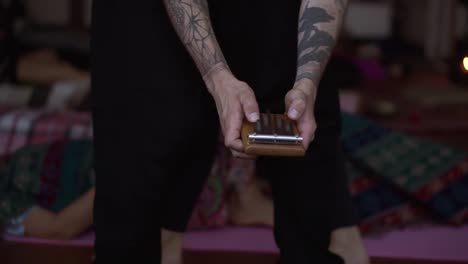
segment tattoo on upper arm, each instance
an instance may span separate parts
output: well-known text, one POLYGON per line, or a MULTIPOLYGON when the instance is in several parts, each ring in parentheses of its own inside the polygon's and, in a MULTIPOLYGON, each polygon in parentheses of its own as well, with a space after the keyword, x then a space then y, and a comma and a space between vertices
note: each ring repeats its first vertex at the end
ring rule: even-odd
POLYGON ((221 51, 216 41, 210 20, 208 5, 206 0, 165 0, 165 4, 169 15, 183 43, 192 55, 202 74, 205 75, 220 63, 225 63, 225 61, 221 51))
MULTIPOLYGON (((336 39, 334 35, 329 30, 321 29, 320 24, 335 23, 337 18, 329 13, 325 8, 314 6, 309 6, 309 1, 305 1, 304 5, 301 10, 299 18, 298 35, 298 66, 296 80, 304 79, 304 78, 312 80, 316 84, 317 84, 335 45, 336 39)), ((337 8, 339 13, 345 8, 347 0, 335 0, 337 3, 337 8)))

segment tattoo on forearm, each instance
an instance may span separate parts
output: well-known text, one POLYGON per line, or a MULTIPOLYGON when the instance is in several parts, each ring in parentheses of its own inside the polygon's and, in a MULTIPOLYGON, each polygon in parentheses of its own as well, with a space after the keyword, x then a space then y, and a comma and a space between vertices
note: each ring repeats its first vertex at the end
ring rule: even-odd
POLYGON ((298 50, 297 73, 296 80, 309 79, 317 85, 335 45, 338 25, 338 20, 341 20, 341 14, 345 7, 347 0, 335 0, 337 3, 335 11, 336 15, 331 15, 329 10, 325 8, 311 5, 314 1, 304 0, 301 9, 299 18, 298 35, 298 50))
POLYGON ((211 24, 209 14, 208 5, 206 0, 164 0, 170 18, 176 30, 182 41, 192 56, 200 71, 203 76, 227 67, 227 65, 215 37, 211 24))
POLYGON ((335 0, 335 2, 338 7, 338 11, 341 13, 343 13, 345 11, 347 4, 348 0, 335 0))

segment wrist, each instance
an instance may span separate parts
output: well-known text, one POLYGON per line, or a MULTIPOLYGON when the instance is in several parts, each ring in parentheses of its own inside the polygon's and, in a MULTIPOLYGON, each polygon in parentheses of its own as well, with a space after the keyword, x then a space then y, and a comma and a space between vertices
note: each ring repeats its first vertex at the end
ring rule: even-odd
POLYGON ((225 83, 235 80, 235 78, 225 63, 219 63, 212 67, 208 72, 203 75, 203 78, 210 93, 212 93, 216 91, 219 87, 223 87, 225 83))
POLYGON ((301 79, 300 79, 295 82, 294 89, 299 89, 309 97, 311 96, 315 97, 316 92, 317 88, 316 84, 311 80, 307 78, 303 78, 301 79))

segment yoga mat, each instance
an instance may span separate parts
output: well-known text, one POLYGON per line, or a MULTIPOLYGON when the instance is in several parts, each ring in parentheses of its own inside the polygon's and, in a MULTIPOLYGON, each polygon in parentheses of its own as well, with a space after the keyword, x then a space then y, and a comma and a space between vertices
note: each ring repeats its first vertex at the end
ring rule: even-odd
MULTIPOLYGON (((365 244, 371 257, 377 257, 455 261, 468 261, 468 224, 459 228, 446 226, 428 225, 421 225, 374 235, 365 237, 365 244)), ((272 230, 267 228, 256 228, 229 227, 208 231, 191 231, 185 236, 184 249, 188 250, 203 251, 234 251, 268 253, 278 253, 278 250, 274 242, 272 230)), ((69 241, 58 241, 19 237, 6 235, 4 240, 23 243, 34 243, 54 245, 87 246, 92 246, 94 238, 94 234, 90 233, 75 240, 69 241)))

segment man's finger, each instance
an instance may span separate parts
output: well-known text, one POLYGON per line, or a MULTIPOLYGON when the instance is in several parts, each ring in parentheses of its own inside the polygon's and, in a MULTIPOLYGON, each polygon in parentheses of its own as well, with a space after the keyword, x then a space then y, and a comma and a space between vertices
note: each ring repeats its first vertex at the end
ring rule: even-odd
POLYGON ((240 140, 236 140, 236 141, 231 143, 228 147, 229 147, 233 156, 237 158, 246 159, 256 159, 256 156, 245 154, 242 142, 240 140))
POLYGON ((237 152, 239 151, 233 150, 231 148, 231 152, 232 154, 235 158, 248 159, 256 159, 256 156, 249 155, 242 152, 237 152))
POLYGON ((306 106, 306 102, 304 100, 300 99, 297 99, 293 101, 288 109, 288 117, 294 120, 296 120, 300 119, 303 114, 304 114, 306 106))
POLYGON ((235 109, 230 112, 223 118, 224 128, 225 143, 227 146, 228 142, 230 142, 240 138, 240 134, 242 123, 243 118, 243 114, 240 108, 240 105, 237 106, 239 107, 235 109))
POLYGON ((294 90, 289 91, 285 99, 286 108, 288 117, 294 120, 298 120, 304 113, 306 109, 307 104, 306 102, 306 98, 305 94, 301 91, 296 89, 292 89, 294 90))
POLYGON ((300 123, 298 128, 302 138, 303 136, 303 143, 305 148, 307 149, 310 143, 313 141, 315 133, 316 127, 315 122, 310 122, 312 123, 301 124, 300 123))
POLYGON ((242 152, 244 151, 244 147, 242 141, 238 138, 233 139, 231 138, 226 138, 225 141, 225 146, 230 149, 240 152, 242 152))
POLYGON ((315 134, 305 134, 301 137, 303 137, 303 145, 306 150, 307 150, 310 144, 314 139, 315 134))
POLYGON ((286 108, 289 108, 292 102, 297 99, 304 99, 305 101, 305 94, 300 90, 295 88, 288 91, 288 92, 285 97, 285 102, 286 108))
POLYGON ((245 116, 250 122, 254 122, 258 121, 260 115, 259 114, 259 109, 254 93, 249 90, 244 92, 239 95, 239 99, 245 116))

